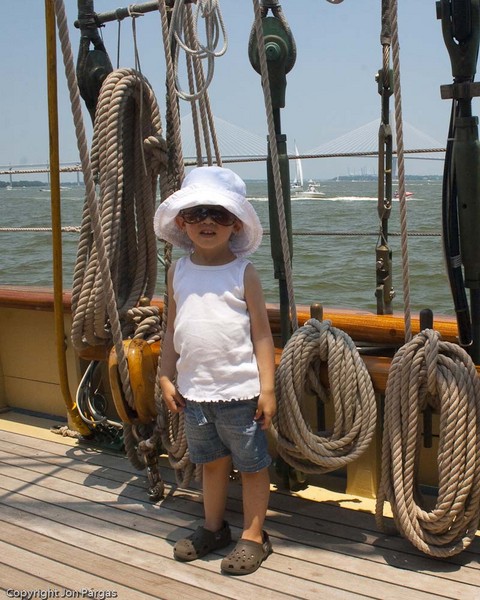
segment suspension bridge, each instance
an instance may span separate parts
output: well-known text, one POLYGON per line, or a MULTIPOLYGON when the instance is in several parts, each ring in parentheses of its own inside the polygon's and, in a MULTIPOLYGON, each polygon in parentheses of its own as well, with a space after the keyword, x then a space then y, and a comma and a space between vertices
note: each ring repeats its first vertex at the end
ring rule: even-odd
MULTIPOLYGON (((309 158, 357 156, 375 156, 378 152, 378 135, 380 123, 380 119, 376 119, 368 123, 336 138, 309 149, 300 151, 300 158, 309 158)), ((266 138, 245 130, 215 116, 216 133, 221 154, 224 159, 255 159, 264 160, 266 153, 266 138)), ((428 158, 432 158, 435 153, 444 152, 444 145, 437 140, 404 121, 404 146, 407 153, 424 154, 428 158)), ((182 139, 184 143, 184 156, 191 159, 196 156, 195 145, 191 115, 182 118, 182 139)), ((295 158, 293 137, 288 143, 288 151, 291 158, 295 158)), ((396 151, 395 130, 393 122, 392 127, 394 153, 396 151)), ((205 155, 204 145, 201 152, 205 155)))
MULTIPOLYGON (((380 120, 376 119, 334 139, 300 152, 300 159, 347 157, 375 157, 378 153, 378 136, 380 120)), ((216 135, 222 159, 225 163, 263 162, 266 158, 266 136, 260 136, 215 116, 216 135)), ((443 160, 443 144, 408 123, 403 122, 405 157, 428 160, 443 160)), ((196 143, 191 115, 187 114, 182 119, 183 154, 187 164, 196 164, 196 143)), ((10 186, 14 185, 13 176, 48 173, 50 167, 46 163, 31 165, 0 165, 0 176, 8 176, 10 186)), ((63 173, 78 173, 82 170, 79 163, 62 163, 60 170, 63 173)), ((288 151, 291 159, 296 158, 293 137, 288 141, 288 151)), ((207 150, 202 139, 201 152, 205 161, 209 153, 214 154, 212 149, 207 150)), ((393 135, 393 150, 396 154, 395 134, 393 135)), ((392 123, 393 134, 395 129, 392 123)))

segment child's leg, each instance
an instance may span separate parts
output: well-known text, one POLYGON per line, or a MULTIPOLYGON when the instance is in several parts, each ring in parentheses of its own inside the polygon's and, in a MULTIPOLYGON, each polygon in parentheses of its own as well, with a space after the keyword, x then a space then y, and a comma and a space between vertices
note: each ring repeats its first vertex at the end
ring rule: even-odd
POLYGON ((205 529, 214 532, 218 531, 223 527, 229 479, 231 469, 231 456, 226 456, 203 465, 203 499, 205 515, 205 529))
POLYGON ((263 542, 262 530, 268 506, 270 490, 270 479, 267 467, 257 472, 252 473, 248 472, 242 472, 242 492, 244 516, 244 529, 241 537, 244 539, 254 541, 259 543, 263 542))

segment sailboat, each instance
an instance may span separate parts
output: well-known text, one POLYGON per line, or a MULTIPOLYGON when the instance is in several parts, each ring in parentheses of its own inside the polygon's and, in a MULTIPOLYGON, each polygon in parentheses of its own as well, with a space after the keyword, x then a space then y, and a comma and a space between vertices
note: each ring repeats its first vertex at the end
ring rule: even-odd
POLYGON ((295 176, 290 188, 291 196, 298 198, 320 198, 326 195, 320 191, 318 183, 311 179, 309 179, 307 189, 304 189, 303 170, 299 152, 295 142, 295 176))
POLYGON ((296 155, 295 164, 295 176, 290 188, 291 196, 301 196, 304 190, 303 172, 302 165, 299 152, 295 142, 295 157, 296 155))
POLYGON ((6 187, 7 192, 8 191, 12 191, 13 189, 13 185, 12 174, 10 170, 9 177, 9 183, 6 187))

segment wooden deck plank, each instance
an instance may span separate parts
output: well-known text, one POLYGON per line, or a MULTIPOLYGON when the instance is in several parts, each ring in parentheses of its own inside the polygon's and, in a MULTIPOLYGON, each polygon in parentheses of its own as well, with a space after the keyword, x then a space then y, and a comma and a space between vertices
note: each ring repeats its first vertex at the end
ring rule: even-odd
MULTIPOLYGON (((148 562, 149 555, 144 552, 143 560, 134 561, 143 565, 138 567, 131 560, 132 553, 123 547, 117 550, 116 555, 112 556, 112 545, 109 540, 100 540, 91 535, 89 540, 82 535, 80 547, 78 531, 69 536, 71 529, 67 527, 55 527, 50 520, 42 533, 31 527, 33 519, 25 520, 25 513, 3 507, 7 514, 2 514, 2 528, 1 537, 3 542, 30 552, 43 555, 59 563, 84 570, 100 578, 104 578, 107 572, 109 585, 121 585, 127 587, 134 587, 136 591, 162 598, 175 600, 179 597, 194 600, 225 600, 229 597, 208 592, 201 588, 180 583, 162 574, 159 570, 159 565, 153 559, 148 562), (4 518, 8 515, 8 521, 4 518)), ((143 552, 138 548, 136 552, 143 552)))
MULTIPOLYGON (((338 567, 338 558, 334 552, 343 552, 344 546, 347 545, 347 552, 351 552, 355 550, 355 546, 347 539, 345 545, 341 540, 333 541, 331 536, 326 537, 324 531, 322 535, 322 540, 318 545, 330 551, 323 555, 321 562, 323 566, 334 568, 338 567)), ((404 568, 408 568, 408 565, 416 570, 421 570, 416 559, 413 560, 407 555, 396 552, 391 552, 388 554, 384 554, 384 560, 389 564, 395 564, 404 568)), ((342 555, 342 570, 348 569, 355 573, 358 569, 358 565, 355 565, 355 561, 350 559, 348 553, 342 555)), ((478 580, 478 574, 468 569, 463 572, 463 583, 469 583, 473 586, 478 580)), ((438 568, 438 561, 433 561, 430 559, 426 558, 422 571, 425 572, 435 573, 431 565, 438 568), (424 570, 428 567, 430 567, 429 571, 424 570)), ((302 544, 303 550, 312 546, 312 540, 315 536, 304 535, 304 541, 305 549, 302 544)), ((171 499, 173 507, 178 507, 179 503, 184 504, 188 504, 187 500, 176 498, 171 499)), ((441 576, 450 579, 455 580, 456 574, 448 573, 452 566, 448 566, 446 572, 441 576)), ((194 517, 198 517, 200 519, 202 511, 200 506, 196 504, 194 517)), ((311 523, 300 523, 295 526, 307 529, 312 528, 311 523)), ((279 531, 275 534, 281 539, 287 539, 283 531, 279 531)), ((271 514, 269 520, 273 519, 271 514)), ((351 530, 347 528, 347 533, 351 530)), ((302 556, 297 557, 302 560, 302 556)), ((368 560, 373 560, 370 556, 368 560)))
MULTIPOLYGON (((215 552, 211 558, 186 565, 174 561, 171 552, 171 540, 162 540, 156 529, 148 533, 141 531, 140 520, 132 515, 130 519, 120 518, 110 517, 104 510, 102 516, 85 515, 72 517, 72 509, 59 506, 56 499, 50 493, 48 503, 41 499, 46 490, 36 490, 36 494, 30 494, 28 488, 24 488, 24 482, 20 482, 19 488, 23 501, 17 499, 14 505, 31 514, 47 514, 55 523, 60 519, 65 524, 75 524, 77 538, 84 543, 85 529, 97 539, 102 538, 119 542, 122 548, 128 547, 129 553, 132 557, 136 554, 136 549, 141 548, 151 555, 158 569, 164 570, 177 579, 188 578, 189 581, 210 590, 216 585, 219 593, 227 588, 231 598, 246 598, 255 593, 260 594, 260 598, 317 598, 319 593, 328 593, 329 597, 341 599, 368 597, 358 593, 350 594, 342 589, 338 594, 334 586, 326 585, 303 579, 296 566, 294 561, 275 554, 268 559, 261 571, 244 578, 226 578, 218 573, 218 561, 227 551, 215 552), (267 569, 274 557, 281 563, 275 570, 267 569), (282 590, 296 590, 292 595, 282 590), (288 575, 290 569, 292 574, 288 575)), ((15 480, 10 478, 12 492, 15 488, 15 480)), ((316 569, 318 577, 319 568, 311 563, 310 568, 316 569)))
MULTIPOLYGON (((349 516, 352 521, 352 512, 337 508, 343 514, 332 519, 332 515, 319 515, 318 510, 321 503, 311 503, 302 510, 297 507, 302 506, 301 501, 284 495, 275 494, 269 514, 269 522, 280 522, 290 520, 294 514, 296 526, 309 531, 312 527, 310 520, 315 517, 317 525, 323 536, 323 547, 330 549, 335 547, 342 551, 342 545, 347 545, 345 557, 350 553, 356 554, 351 542, 366 543, 382 549, 384 562, 398 565, 399 567, 427 573, 437 573, 443 563, 429 558, 420 553, 408 542, 396 536, 384 536, 377 531, 373 517, 369 515, 369 524, 368 528, 342 523, 342 518, 349 516), (278 503, 286 503, 285 508, 279 508, 278 503), (316 514, 306 517, 306 513, 312 511, 316 514), (323 521, 320 526, 319 519, 323 521)), ((185 500, 177 494, 174 498, 169 498, 161 504, 164 508, 170 504, 175 511, 191 515, 192 509, 191 497, 185 500)), ((463 574, 464 583, 475 584, 478 579, 478 561, 473 561, 471 567, 466 569, 463 574)), ((129 486, 119 494, 145 502, 144 492, 139 488, 129 486)), ((240 499, 240 491, 237 489, 236 498, 230 498, 229 503, 230 510, 235 509, 239 514, 241 510, 240 499)), ((95 475, 90 475, 88 484, 104 486, 102 478, 95 479, 95 475)), ((446 579, 455 580, 457 574, 449 572, 451 568, 451 563, 442 575, 446 579)), ((200 519, 202 513, 201 505, 194 505, 193 509, 194 515, 200 519)), ((476 555, 466 551, 457 559, 464 564, 467 557, 476 555)), ((71 470, 65 471, 71 481, 75 481, 71 470)), ((479 548, 480 544, 476 543, 472 547, 479 548)), ((308 546, 308 537, 303 540, 308 546)), ((234 493, 238 486, 232 486, 234 493)), ((278 532, 279 537, 283 537, 282 532, 278 532)), ((369 559, 381 561, 373 557, 369 559)))
MULTIPOLYGON (((45 464, 45 456, 42 457, 36 466, 37 471, 32 473, 32 467, 35 462, 30 454, 25 457, 26 462, 21 468, 28 470, 25 472, 30 472, 32 478, 26 477, 20 479, 19 488, 20 492, 24 494, 22 490, 23 484, 35 485, 35 484, 41 474, 41 484, 37 484, 38 488, 36 491, 39 492, 45 484, 45 481, 48 477, 48 485, 58 486, 57 493, 60 493, 62 487, 64 488, 68 485, 73 485, 74 492, 70 496, 70 498, 77 497, 80 491, 81 492, 89 491, 89 494, 82 495, 84 502, 108 504, 112 502, 112 497, 119 493, 118 489, 106 492, 96 489, 89 488, 85 485, 85 481, 81 482, 81 478, 76 482, 65 482, 65 479, 57 481, 55 475, 42 472, 46 467, 48 472, 48 460, 45 464)), ((288 528, 292 529, 292 526, 279 527, 279 533, 285 536, 284 544, 282 544, 280 539, 275 541, 275 547, 277 551, 269 560, 261 570, 262 574, 266 573, 267 568, 272 560, 280 558, 285 561, 285 565, 279 564, 278 569, 285 569, 285 572, 288 572, 288 568, 292 563, 292 557, 290 545, 292 545, 292 538, 295 541, 295 537, 288 528), (285 548, 288 547, 288 552, 285 554, 285 548), (280 556, 277 557, 278 552, 280 552, 280 556)), ((315 571, 312 576, 317 576, 317 583, 318 581, 318 571, 324 566, 319 566, 316 561, 305 561, 304 556, 311 555, 315 550, 315 560, 317 556, 319 549, 314 547, 314 542, 316 542, 315 535, 312 535, 313 542, 311 546, 309 540, 306 540, 307 544, 293 544, 293 546, 298 554, 297 569, 291 569, 295 572, 298 571, 300 577, 306 576, 310 577, 311 575, 305 567, 304 563, 309 563, 309 568, 315 571)), ((454 598, 459 596, 450 595, 450 589, 446 590, 444 585, 451 585, 447 582, 441 586, 440 594, 432 592, 429 578, 424 578, 423 583, 420 587, 420 591, 422 588, 429 591, 427 592, 420 592, 418 596, 411 595, 415 593, 411 586, 412 582, 412 575, 407 573, 403 572, 403 582, 399 583, 399 585, 403 585, 407 584, 409 597, 420 597, 424 598, 441 597, 450 597, 454 598)), ((131 501, 127 498, 119 497, 118 500, 119 504, 115 507, 118 513, 119 507, 123 512, 133 510, 136 515, 139 511, 143 514, 146 514, 148 519, 154 519, 156 529, 160 523, 158 522, 159 515, 159 511, 147 503, 142 503, 136 502, 132 505, 131 501)), ((378 597, 385 598, 390 597, 394 598, 395 597, 393 589, 395 586, 390 583, 386 586, 391 588, 382 591, 378 597)), ((379 587, 379 582, 369 582, 367 576, 367 572, 359 576, 367 582, 369 593, 369 597, 371 597, 372 585, 379 587)), ((457 588, 457 591, 452 591, 452 593, 460 593, 462 598, 473 597, 468 595, 468 586, 463 586, 464 589, 457 588)), ((90 478, 89 484, 93 484, 100 487, 102 486, 109 485, 108 481, 101 483, 101 478, 99 478, 99 482, 94 483, 92 479, 92 475, 83 475, 86 479, 90 478)), ((11 469, 19 469, 21 465, 18 464, 19 455, 12 455, 12 459, 11 469)), ((187 515, 190 519, 184 519, 185 515, 179 515, 176 513, 175 518, 180 520, 180 524, 185 525, 188 520, 191 526, 191 516, 187 515)), ((57 502, 61 505, 70 504, 68 503, 68 494, 63 496, 63 503, 61 496, 53 501, 57 502)), ((334 579, 342 579, 342 584, 345 577, 345 572, 338 568, 334 579)), ((161 509, 162 517, 165 518, 166 510, 165 502, 163 503, 161 509)), ((373 565, 369 564, 369 570, 378 569, 378 565, 373 565)), ((368 572, 368 560, 362 559, 367 567, 365 570, 368 572)), ((193 503, 194 508, 198 509, 199 507, 198 503, 193 503)), ((355 597, 359 597, 358 593, 361 593, 356 584, 357 595, 355 597)), ((171 532, 171 526, 167 522, 166 526, 171 532)), ((166 548, 171 554, 171 544, 166 548)), ((74 474, 74 479, 78 477, 79 473, 74 474)), ((87 455, 84 459, 88 461, 90 457, 87 455)), ((275 575, 275 577, 278 581, 278 571, 275 575)), ((71 462, 77 463, 82 461, 75 460, 71 462)), ((58 466, 53 470, 57 470, 59 474, 62 471, 58 471, 58 466)), ((170 509, 170 513, 175 513, 176 511, 170 509)), ((98 514, 98 506, 97 509, 93 514, 98 514)), ((256 574, 247 578, 249 579, 255 577, 256 574)), ((33 452, 38 455, 38 449, 33 452)), ((91 513, 91 506, 88 510, 89 514, 91 513)), ((325 575, 324 573, 320 575, 320 579, 325 575)), ((306 589, 304 594, 308 594, 308 589, 306 589)), ((168 517, 172 519, 172 514, 168 515, 168 517)), ((101 514, 97 518, 102 519, 101 514)), ((234 518, 238 518, 238 515, 234 515, 234 518)), ((151 527, 151 523, 149 523, 147 527, 151 527)), ((392 574, 394 574, 396 570, 392 570, 392 574)), ((308 596, 297 596, 298 597, 310 597, 308 596)), ((125 524, 121 524, 120 527, 125 526, 125 524)), ((318 536, 317 532, 316 538, 324 536, 318 536)), ((69 477, 72 475, 68 471, 69 477)), ((304 531, 302 531, 302 536, 303 538, 304 531)), ((15 472, 14 476, 16 477, 17 473, 15 472)), ((176 499, 172 500, 174 504, 176 499)), ((337 562, 340 560, 337 556, 337 562)), ((192 564, 187 567, 191 568, 192 564)), ((58 446, 58 444, 54 444, 54 446, 58 446)), ((184 497, 188 497, 187 493, 184 497)), ((51 498, 48 502, 52 502, 51 498)), ((343 557, 340 553, 339 557, 343 557)), ((318 593, 318 589, 314 590, 318 593)), ((4 472, 3 467, 1 472, 4 472)), ((343 598, 348 597, 344 595, 343 598)), ((134 490, 138 492, 138 489, 134 490)), ((398 587, 396 589, 398 593, 398 587)))
MULTIPOLYGON (((81 569, 70 567, 35 552, 22 549, 0 540, 0 554, 4 563, 11 567, 20 564, 28 565, 28 571, 36 577, 42 577, 48 580, 48 589, 54 586, 77 591, 89 590, 117 592, 117 597, 134 600, 158 600, 158 596, 137 592, 132 586, 122 586, 112 583, 107 576, 103 577, 98 577, 81 569)), ((18 582, 17 588, 23 589, 23 583, 18 582)))
POLYGON ((19 564, 14 567, 4 563, 0 557, 0 590, 6 592, 6 597, 13 597, 13 594, 18 593, 22 590, 44 590, 48 589, 52 590, 55 595, 56 591, 61 596, 62 588, 51 583, 43 577, 36 577, 28 572, 28 565, 19 564), (7 596, 7 591, 11 595, 7 596))
MULTIPOLYGON (((208 577, 222 577, 212 571, 211 573, 206 572, 204 562, 212 563, 212 569, 218 562, 218 557, 204 561, 184 565, 176 563, 171 556, 166 558, 148 548, 138 547, 131 548, 121 541, 116 540, 117 536, 112 540, 85 531, 81 533, 81 540, 87 545, 91 536, 92 545, 87 546, 95 549, 95 555, 107 553, 110 558, 121 563, 126 560, 132 565, 137 565, 144 569, 152 569, 156 572, 163 571, 171 576, 177 565, 183 570, 186 576, 190 575, 190 579, 195 580, 199 571, 201 571, 201 584, 208 589, 208 577), (172 566, 167 565, 170 561, 172 566)), ((47 508, 46 515, 52 514, 52 521, 45 516, 39 517, 10 506, 2 505, 1 516, 14 523, 20 523, 30 531, 41 533, 46 536, 62 536, 62 541, 73 546, 78 542, 78 533, 70 526, 59 521, 60 517, 58 513, 54 514, 47 508)), ((329 597, 341 599, 346 598, 360 598, 359 594, 355 596, 342 592, 338 594, 325 585, 317 585, 314 593, 328 593, 329 597)), ((239 581, 237 586, 232 586, 232 578, 223 577, 223 590, 227 589, 235 594, 241 590, 246 594, 244 580, 239 581)), ((261 589, 261 598, 280 598, 305 597, 296 595, 282 594, 261 589)), ((213 598, 213 594, 209 591, 205 597, 200 593, 194 598, 213 598)), ((228 595, 235 598, 244 596, 228 595)), ((129 539, 130 546, 133 540, 129 539)), ((260 588, 256 588, 257 593, 260 588)))
MULTIPOLYGON (((170 571, 178 569, 188 574, 192 573, 192 565, 182 565, 173 561, 171 551, 172 540, 161 541, 157 529, 143 523, 143 529, 149 530, 142 532, 142 517, 138 517, 134 514, 128 515, 123 514, 111 516, 107 514, 108 510, 91 510, 91 505, 85 510, 96 514, 95 522, 91 530, 94 534, 111 537, 112 527, 114 530, 113 535, 115 539, 121 539, 124 544, 137 547, 145 547, 159 558, 158 554, 161 552, 170 564, 168 567, 170 571), (137 540, 138 536, 142 540, 137 540), (187 572, 184 567, 188 567, 187 572)), ((30 489, 24 486, 24 481, 19 481, 18 488, 22 495, 23 503, 17 502, 23 508, 27 505, 29 500, 34 501, 33 512, 44 514, 46 507, 37 507, 43 495, 47 497, 47 502, 56 514, 62 510, 56 494, 52 494, 45 488, 38 485, 34 493, 30 493, 30 489)), ((280 592, 284 589, 288 589, 292 579, 277 573, 274 576, 276 582, 270 581, 270 587, 275 590, 274 598, 288 597, 280 592)), ((71 512, 79 512, 78 503, 84 508, 85 502, 77 502, 73 495, 67 501, 68 495, 64 494, 63 504, 71 511, 64 521, 68 522, 72 520, 71 512)), ((198 566, 215 570, 219 567, 212 561, 197 561, 195 570, 199 571, 198 566)), ((296 586, 300 597, 313 597, 301 588, 306 586, 300 580, 300 585, 296 586)), ((197 583, 206 586, 205 571, 202 571, 197 583)), ((261 576, 256 583, 263 588, 263 581, 268 573, 265 569, 261 576)), ((77 515, 73 519, 75 523, 80 520, 83 528, 85 518, 77 515)), ((11 478, 9 487, 15 490, 15 479, 11 478)), ((262 590, 262 597, 269 598, 268 590, 262 590)), ((225 578, 221 578, 220 586, 222 590, 225 585, 225 578)), ((240 581, 235 580, 235 584, 229 583, 229 587, 240 585, 240 581)), ((218 557, 223 555, 226 552, 218 553, 218 557)), ((171 528, 167 528, 166 532, 171 532, 171 528)), ((260 574, 254 574, 251 578, 260 574)), ((307 581, 308 586, 312 585, 307 581)), ((95 503, 90 501, 90 505, 95 503)))

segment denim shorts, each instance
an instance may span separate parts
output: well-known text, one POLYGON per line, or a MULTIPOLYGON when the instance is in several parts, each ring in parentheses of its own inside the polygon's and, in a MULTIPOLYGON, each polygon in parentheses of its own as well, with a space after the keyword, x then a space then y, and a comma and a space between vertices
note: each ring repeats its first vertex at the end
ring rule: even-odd
POLYGON ((184 411, 185 421, 185 429, 191 461, 196 464, 207 463, 231 455, 234 467, 241 472, 257 472, 270 465, 271 459, 268 453, 268 447, 265 431, 261 429, 261 424, 253 419, 257 408, 257 399, 225 402, 198 402, 187 400, 184 411))

